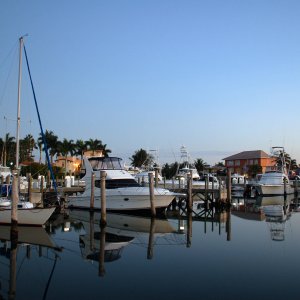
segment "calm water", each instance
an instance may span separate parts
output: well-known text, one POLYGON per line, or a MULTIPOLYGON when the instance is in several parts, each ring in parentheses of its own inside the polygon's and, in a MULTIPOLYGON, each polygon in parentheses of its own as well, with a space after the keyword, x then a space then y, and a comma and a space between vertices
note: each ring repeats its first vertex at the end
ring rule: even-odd
POLYGON ((289 199, 285 202, 281 199, 260 199, 256 201, 251 200, 244 205, 243 200, 235 203, 230 213, 215 214, 213 223, 208 217, 206 222, 199 216, 189 223, 186 218, 171 217, 166 220, 152 220, 147 218, 117 215, 108 215, 108 225, 102 233, 98 225, 99 215, 78 211, 71 211, 68 216, 58 215, 45 230, 26 228, 19 229, 19 243, 16 251, 11 251, 11 242, 5 242, 9 235, 9 227, 0 227, 1 242, 0 247, 0 299, 8 299, 11 292, 11 299, 174 299, 299 299, 298 283, 300 272, 299 260, 300 246, 300 214, 294 206, 289 205, 289 199), (259 205, 282 204, 273 207, 269 206, 269 216, 259 213, 259 205))

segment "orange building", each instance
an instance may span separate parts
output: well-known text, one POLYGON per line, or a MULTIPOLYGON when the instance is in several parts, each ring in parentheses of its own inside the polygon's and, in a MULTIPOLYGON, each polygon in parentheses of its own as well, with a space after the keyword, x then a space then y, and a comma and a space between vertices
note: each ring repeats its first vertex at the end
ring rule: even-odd
POLYGON ((75 157, 69 157, 69 156, 66 158, 62 156, 58 156, 54 164, 55 166, 63 168, 67 171, 65 172, 69 174, 74 174, 79 172, 79 168, 81 163, 81 160, 75 157))
POLYGON ((225 167, 233 173, 243 174, 241 175, 247 174, 248 171, 250 166, 258 165, 258 166, 262 167, 262 172, 270 171, 275 169, 276 162, 274 158, 265 152, 261 150, 255 150, 251 151, 244 151, 234 155, 224 158, 225 162, 225 167))

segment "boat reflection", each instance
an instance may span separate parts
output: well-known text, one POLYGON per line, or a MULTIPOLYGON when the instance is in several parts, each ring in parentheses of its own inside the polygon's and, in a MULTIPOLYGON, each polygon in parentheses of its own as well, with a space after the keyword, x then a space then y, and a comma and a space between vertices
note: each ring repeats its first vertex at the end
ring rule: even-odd
POLYGON ((24 278, 30 277, 33 282, 37 283, 40 275, 41 275, 36 269, 31 262, 37 262, 37 259, 43 261, 43 271, 46 271, 50 261, 55 263, 49 266, 49 272, 50 276, 43 286, 36 284, 34 291, 35 298, 45 298, 49 287, 58 255, 57 252, 62 250, 57 246, 43 227, 31 227, 2 225, 0 228, 0 262, 2 266, 8 266, 8 270, 1 269, 1 279, 0 284, 1 288, 0 293, 0 299, 15 299, 17 294, 17 286, 18 288, 18 295, 33 294, 32 286, 23 283, 24 278), (6 276, 7 280, 3 280, 6 276), (4 296, 6 293, 8 297, 4 296))
POLYGON ((265 221, 270 229, 271 239, 274 241, 284 241, 285 237, 285 226, 286 222, 291 218, 292 212, 298 212, 298 198, 291 194, 283 196, 282 195, 272 196, 258 196, 255 198, 243 198, 245 199, 238 198, 234 199, 231 207, 233 216, 234 215, 244 219, 260 221, 265 221))
POLYGON ((71 225, 84 230, 84 233, 79 235, 79 243, 81 254, 83 258, 92 262, 97 261, 99 262, 99 275, 103 276, 105 272, 103 264, 107 262, 111 262, 120 259, 124 248, 134 241, 135 243, 139 243, 142 241, 147 244, 147 258, 150 259, 153 257, 153 247, 156 238, 171 234, 177 233, 177 231, 170 223, 167 219, 159 219, 148 217, 137 216, 114 213, 107 213, 107 225, 101 228, 100 224, 101 212, 90 212, 86 210, 76 210, 67 211, 68 218, 67 219, 71 225))
POLYGON ((290 206, 291 202, 294 197, 293 195, 287 195, 285 196, 276 196, 262 197, 257 200, 260 205, 261 209, 265 216, 265 221, 268 223, 272 241, 285 241, 285 226, 286 222, 291 216, 290 206))

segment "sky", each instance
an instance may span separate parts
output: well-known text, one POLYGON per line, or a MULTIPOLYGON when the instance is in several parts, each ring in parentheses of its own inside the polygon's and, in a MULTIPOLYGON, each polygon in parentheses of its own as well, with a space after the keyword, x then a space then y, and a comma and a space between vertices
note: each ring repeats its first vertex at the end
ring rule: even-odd
MULTIPOLYGON (((0 136, 4 138, 5 132, 15 137, 17 108, 18 42, 20 36, 28 34, 24 39, 44 130, 52 130, 58 137, 76 140, 100 139, 112 151, 112 155, 121 156, 126 162, 138 149, 157 150, 160 163, 180 161, 180 146, 186 147, 192 159, 201 158, 210 165, 219 162, 225 157, 246 150, 262 150, 269 153, 271 146, 283 146, 290 155, 300 163, 300 140, 298 134, 300 106, 300 1, 296 0, 108 0, 54 0, 50 1, 32 0, 0 0, 0 136)), ((21 138, 28 134, 38 137, 39 129, 30 85, 23 56, 21 104, 21 138)))

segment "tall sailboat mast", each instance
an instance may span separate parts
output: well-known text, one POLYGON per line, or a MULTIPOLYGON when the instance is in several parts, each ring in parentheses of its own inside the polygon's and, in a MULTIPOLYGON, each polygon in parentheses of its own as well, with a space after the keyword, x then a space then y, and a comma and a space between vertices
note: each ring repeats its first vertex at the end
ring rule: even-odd
POLYGON ((22 52, 23 40, 23 36, 19 38, 19 66, 18 85, 18 94, 17 113, 17 120, 16 139, 16 160, 15 167, 18 171, 19 167, 19 149, 20 129, 20 103, 21 93, 21 89, 22 71, 21 73, 22 65, 22 52))

